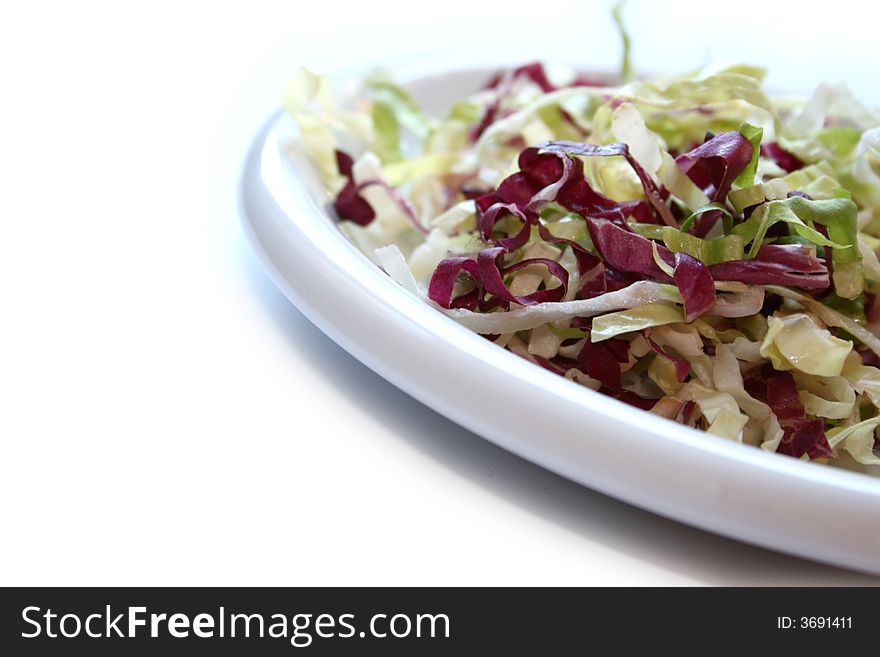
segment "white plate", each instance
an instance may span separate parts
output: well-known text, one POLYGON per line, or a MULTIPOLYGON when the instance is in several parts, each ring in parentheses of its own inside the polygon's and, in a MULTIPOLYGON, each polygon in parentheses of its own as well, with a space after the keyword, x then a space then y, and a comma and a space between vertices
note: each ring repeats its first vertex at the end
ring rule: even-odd
MULTIPOLYGON (((510 451, 591 488, 668 517, 750 543, 843 566, 880 574, 880 479, 796 460, 725 440, 673 423, 579 386, 538 367, 468 331, 401 289, 345 239, 325 210, 329 200, 306 158, 298 151, 288 118, 279 115, 272 119, 255 144, 246 167, 240 196, 245 229, 268 274, 289 299, 327 335, 373 370, 426 405, 510 451)), ((474 89, 486 72, 472 70, 414 79, 408 86, 428 108, 444 106, 448 101, 474 89)))

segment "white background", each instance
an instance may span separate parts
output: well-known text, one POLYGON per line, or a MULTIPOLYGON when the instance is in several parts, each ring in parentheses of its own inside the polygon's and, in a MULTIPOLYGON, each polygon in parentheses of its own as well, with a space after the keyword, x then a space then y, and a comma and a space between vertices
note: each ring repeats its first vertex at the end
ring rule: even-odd
MULTIPOLYGON (((606 3, 444 2, 6 3, 0 13, 0 439, 0 584, 220 585, 443 584, 857 584, 878 580, 735 543, 647 514, 562 480, 484 442, 416 403, 360 365, 316 330, 269 283, 250 253, 238 225, 236 191, 244 153, 261 123, 277 107, 279 89, 299 63, 327 71, 446 57, 522 61, 539 57, 613 68, 619 54, 606 3)), ((771 64, 771 86, 806 89, 821 79, 844 79, 876 101, 877 22, 864 14, 867 3, 739 2, 631 2, 626 11, 638 67, 655 70, 694 68, 719 57, 771 64)))

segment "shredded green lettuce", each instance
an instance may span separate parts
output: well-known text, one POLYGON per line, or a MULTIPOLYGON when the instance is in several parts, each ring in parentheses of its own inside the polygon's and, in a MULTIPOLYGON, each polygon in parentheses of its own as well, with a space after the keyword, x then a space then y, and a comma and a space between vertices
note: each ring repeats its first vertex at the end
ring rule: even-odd
MULTIPOLYGON (((834 266, 833 277, 836 294, 849 300, 861 293, 864 287, 864 271, 858 247, 857 228, 858 209, 854 202, 848 198, 839 198, 820 200, 808 200, 798 195, 775 203, 786 204, 790 210, 808 225, 813 222, 825 226, 828 232, 828 246, 833 246, 832 257, 834 266)), ((806 237, 806 232, 795 224, 795 229, 801 237, 806 237)), ((809 239, 815 244, 822 243, 809 239)))
POLYGON ((745 122, 739 129, 739 132, 752 143, 753 151, 752 157, 749 163, 738 176, 733 183, 740 187, 749 187, 754 184, 760 153, 760 146, 764 131, 763 127, 755 126, 745 122))
MULTIPOLYGON (((770 227, 779 222, 787 223, 797 235, 817 246, 828 246, 838 249, 848 248, 854 243, 838 243, 822 234, 810 225, 816 220, 817 212, 813 211, 812 205, 817 201, 808 201, 800 197, 793 197, 783 200, 769 201, 759 206, 749 219, 733 228, 732 232, 751 245, 748 256, 754 257, 764 243, 765 236, 770 227), (807 221, 801 218, 801 214, 807 216, 807 221)), ((823 207, 823 218, 829 222, 839 219, 849 220, 848 213, 841 215, 838 203, 834 208, 823 207)), ((853 228, 856 215, 852 214, 853 228)))
POLYGON ((661 229, 661 237, 667 248, 674 252, 684 252, 700 260, 705 264, 710 265, 728 261, 742 259, 744 254, 743 239, 738 235, 733 234, 713 239, 707 239, 699 238, 675 228, 667 226, 661 229))

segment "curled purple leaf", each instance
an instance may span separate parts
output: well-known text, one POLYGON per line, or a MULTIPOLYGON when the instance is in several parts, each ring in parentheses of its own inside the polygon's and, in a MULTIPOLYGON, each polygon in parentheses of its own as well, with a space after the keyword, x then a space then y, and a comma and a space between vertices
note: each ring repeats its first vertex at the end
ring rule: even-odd
POLYGON ((684 303, 685 322, 691 322, 706 312, 715 304, 716 298, 714 280, 708 268, 699 260, 684 252, 677 252, 675 256, 675 266, 673 276, 676 285, 681 293, 684 303))

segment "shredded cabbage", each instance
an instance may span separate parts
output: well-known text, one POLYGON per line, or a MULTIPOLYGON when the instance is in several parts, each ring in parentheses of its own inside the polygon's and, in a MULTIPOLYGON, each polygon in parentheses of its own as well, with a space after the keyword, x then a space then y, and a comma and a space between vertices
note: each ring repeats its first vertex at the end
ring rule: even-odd
POLYGON ((796 369, 807 374, 825 377, 835 377, 841 374, 844 363, 852 348, 852 343, 833 336, 829 331, 818 326, 810 316, 804 313, 796 313, 789 315, 769 317, 768 330, 760 350, 761 355, 770 360, 776 370, 787 370, 796 369))
POLYGON ((324 181, 342 232, 398 284, 455 321, 534 364, 574 382, 674 421, 787 456, 826 462, 845 452, 861 464, 879 464, 876 434, 880 416, 880 112, 858 102, 844 85, 821 85, 806 102, 772 98, 763 88, 764 70, 746 65, 716 67, 675 77, 632 79, 628 40, 618 5, 614 11, 625 49, 617 76, 586 76, 529 63, 494 75, 476 94, 451 100, 444 116, 427 115, 408 92, 385 74, 369 75, 353 104, 336 103, 325 78, 301 69, 283 92, 284 105, 299 128, 299 139, 324 181))

